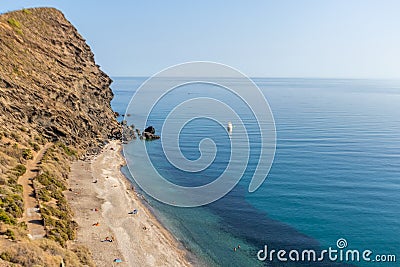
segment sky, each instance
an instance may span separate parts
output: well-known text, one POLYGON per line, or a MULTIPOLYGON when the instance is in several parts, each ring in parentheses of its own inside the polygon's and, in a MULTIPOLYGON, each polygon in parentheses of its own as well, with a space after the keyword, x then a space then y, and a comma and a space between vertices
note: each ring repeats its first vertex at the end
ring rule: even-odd
POLYGON ((95 54, 96 61, 106 73, 112 76, 150 76, 169 66, 189 61, 213 61, 229 65, 252 77, 288 77, 400 79, 400 0, 281 0, 226 1, 218 0, 188 1, 181 0, 155 1, 117 0, 113 1, 91 0, 0 0, 0 13, 23 8, 45 6, 55 7, 62 11, 88 42, 95 54))

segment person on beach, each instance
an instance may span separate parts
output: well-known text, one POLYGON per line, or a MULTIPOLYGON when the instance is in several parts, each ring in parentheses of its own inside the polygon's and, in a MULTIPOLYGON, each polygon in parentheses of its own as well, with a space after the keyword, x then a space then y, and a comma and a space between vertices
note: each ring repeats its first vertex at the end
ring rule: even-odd
POLYGON ((128 213, 129 214, 137 214, 138 210, 137 212, 137 209, 134 209, 134 210, 128 213))
POLYGON ((113 242, 114 237, 109 238, 108 236, 103 240, 100 242, 113 242))

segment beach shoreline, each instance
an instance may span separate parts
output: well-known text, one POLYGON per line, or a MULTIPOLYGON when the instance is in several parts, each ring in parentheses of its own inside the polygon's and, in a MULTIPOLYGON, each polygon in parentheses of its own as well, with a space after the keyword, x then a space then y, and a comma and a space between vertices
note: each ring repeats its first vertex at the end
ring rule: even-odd
POLYGON ((91 250, 95 266, 192 266, 193 262, 189 258, 189 253, 183 246, 159 221, 148 206, 143 201, 140 194, 136 193, 132 184, 121 172, 121 167, 126 164, 122 154, 122 144, 118 141, 111 141, 103 149, 100 154, 84 161, 76 161, 72 163, 69 178, 69 188, 66 195, 74 213, 74 218, 79 226, 75 243, 87 246, 91 250), (122 262, 116 264, 115 260, 122 262))

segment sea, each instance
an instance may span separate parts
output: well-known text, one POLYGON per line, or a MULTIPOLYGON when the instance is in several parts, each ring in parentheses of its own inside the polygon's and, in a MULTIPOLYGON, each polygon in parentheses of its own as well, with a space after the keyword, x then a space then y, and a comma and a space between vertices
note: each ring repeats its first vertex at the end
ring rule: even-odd
MULTIPOLYGON (((153 162, 152 167, 147 164, 141 147, 144 141, 137 139, 124 145, 124 154, 129 162, 133 162, 135 170, 132 174, 126 166, 121 169, 161 222, 190 253, 192 261, 201 266, 399 266, 400 258, 400 81, 390 80, 271 78, 252 78, 267 100, 274 119, 276 130, 276 152, 271 168, 264 182, 255 192, 250 193, 248 188, 258 157, 254 155, 260 151, 260 142, 252 142, 252 128, 250 131, 251 152, 247 163, 250 167, 246 169, 237 185, 227 194, 213 203, 193 208, 176 207, 162 203, 144 192, 132 176, 152 176, 151 168, 155 168, 170 181, 183 186, 198 186, 212 182, 224 169, 230 160, 229 136, 223 127, 219 127, 213 121, 198 119, 191 121, 180 131, 179 148, 185 157, 194 160, 201 155, 199 145, 205 137, 213 140, 217 149, 215 159, 207 169, 197 173, 185 173, 169 163, 160 140, 146 142, 145 146, 153 162), (302 251, 316 251, 317 260, 301 260, 302 251), (337 250, 330 259, 326 253, 323 259, 318 260, 322 250, 337 250), (359 252, 359 260, 345 257, 347 250, 359 252), (270 258, 262 259, 265 249, 277 251, 270 258), (297 250, 300 256, 298 261, 294 252, 289 256, 291 250, 297 250), (281 261, 276 255, 280 249, 283 256, 281 261)), ((200 84, 171 94, 168 101, 152 113, 147 124, 154 126, 157 134, 162 135, 163 124, 168 114, 178 103, 195 96, 213 96, 234 106, 244 120, 253 121, 253 117, 223 91, 206 84, 200 84)), ((113 77, 112 89, 115 95, 112 104, 112 109, 120 114, 119 120, 129 117, 131 121, 146 116, 146 111, 133 107, 132 114, 125 114, 131 98, 147 77, 113 77)), ((248 153, 248 146, 243 146, 242 150, 234 153, 248 153)), ((232 136, 236 135, 234 126, 232 136)), ((197 111, 193 110, 194 118, 197 111)))

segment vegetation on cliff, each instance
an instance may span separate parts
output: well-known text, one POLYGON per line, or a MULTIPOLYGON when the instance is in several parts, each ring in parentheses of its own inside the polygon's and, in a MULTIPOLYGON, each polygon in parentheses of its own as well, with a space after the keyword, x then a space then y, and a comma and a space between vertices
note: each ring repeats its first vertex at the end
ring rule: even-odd
POLYGON ((110 105, 113 94, 109 87, 111 80, 95 63, 93 54, 83 38, 59 10, 48 8, 36 8, 12 12, 0 15, 0 249, 0 265, 10 262, 18 266, 58 266, 62 260, 68 266, 92 266, 89 250, 70 241, 75 239, 76 224, 72 219, 72 213, 63 192, 68 189, 69 162, 86 153, 93 153, 109 138, 119 134, 119 126, 110 105), (24 217, 24 187, 19 180, 29 172, 37 172, 37 176, 30 178, 46 233, 45 238, 28 238, 29 230, 24 217), (43 151, 43 158, 37 162, 37 170, 29 169, 29 164, 43 151))

